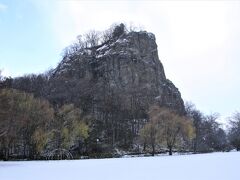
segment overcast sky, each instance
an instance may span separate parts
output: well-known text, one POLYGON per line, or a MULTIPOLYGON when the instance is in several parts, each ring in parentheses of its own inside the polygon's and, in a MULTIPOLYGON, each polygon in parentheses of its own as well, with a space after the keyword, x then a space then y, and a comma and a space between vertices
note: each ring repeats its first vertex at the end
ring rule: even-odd
POLYGON ((137 26, 141 26, 146 30, 152 32, 156 35, 160 60, 161 60, 164 66, 167 78, 173 81, 181 92, 184 100, 191 101, 201 110, 206 113, 218 112, 224 117, 230 116, 234 112, 240 109, 240 32, 240 1, 205 1, 201 2, 195 1, 146 1, 128 0, 118 1, 56 0, 47 1, 41 0, 0 0, 0 68, 5 76, 18 76, 29 73, 39 73, 55 66, 61 59, 61 51, 75 39, 77 35, 82 34, 92 29, 101 30, 108 28, 111 24, 121 22, 128 23, 132 23, 137 26))

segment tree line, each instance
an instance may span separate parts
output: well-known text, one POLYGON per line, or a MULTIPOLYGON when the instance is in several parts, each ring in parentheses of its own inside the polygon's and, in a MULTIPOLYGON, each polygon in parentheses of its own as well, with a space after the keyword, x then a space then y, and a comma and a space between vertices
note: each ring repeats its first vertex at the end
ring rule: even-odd
POLYGON ((204 115, 201 111, 197 110, 194 104, 187 102, 185 105, 186 114, 184 116, 180 116, 173 111, 168 109, 157 106, 151 106, 149 112, 149 120, 146 124, 140 131, 140 141, 143 145, 143 152, 147 152, 151 151, 152 156, 157 153, 156 149, 161 150, 165 150, 169 152, 169 155, 172 155, 173 150, 179 152, 179 151, 197 153, 201 153, 221 151, 229 151, 233 149, 240 150, 240 112, 235 113, 225 122, 228 122, 228 129, 223 129, 222 125, 217 121, 219 117, 217 113, 208 115, 204 115))
MULTIPOLYGON (((84 116, 81 110, 72 104, 66 104, 60 107, 53 107, 48 100, 41 98, 37 98, 32 94, 10 88, 0 88, 0 159, 8 160, 9 158, 18 159, 39 159, 48 157, 50 154, 55 159, 60 158, 58 152, 64 150, 68 152, 72 149, 83 154, 83 149, 85 145, 85 140, 88 138, 91 127, 91 117, 84 116)), ((62 154, 64 157, 66 154, 62 154)))
MULTIPOLYGON (((0 88, 0 158, 7 160, 10 158, 31 159, 39 159, 49 157, 56 159, 67 158, 67 153, 59 153, 66 152, 73 153, 74 157, 78 158, 82 155, 86 155, 89 150, 87 145, 91 143, 91 131, 94 131, 94 124, 90 116, 87 116, 82 113, 81 109, 77 108, 72 104, 67 104, 57 108, 52 106, 47 100, 35 97, 31 94, 13 89, 0 88)), ((156 105, 150 106, 148 113, 148 121, 139 129, 137 140, 134 142, 140 147, 139 152, 146 153, 150 152, 152 156, 160 152, 169 152, 169 156, 174 152, 192 152, 196 153, 220 151, 228 151, 232 149, 240 150, 240 112, 235 113, 229 120, 229 127, 226 132, 217 121, 218 114, 205 115, 195 108, 193 104, 188 103, 185 105, 186 111, 186 115, 180 115, 172 110, 156 105)))

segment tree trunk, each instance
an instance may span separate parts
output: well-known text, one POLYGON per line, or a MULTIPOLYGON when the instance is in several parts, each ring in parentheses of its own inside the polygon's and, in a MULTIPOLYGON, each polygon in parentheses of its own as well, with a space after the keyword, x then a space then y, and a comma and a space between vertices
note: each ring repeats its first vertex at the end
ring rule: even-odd
POLYGON ((36 159, 36 151, 34 146, 32 144, 29 148, 29 158, 32 160, 36 159))
POLYGON ((143 150, 145 153, 146 149, 146 142, 144 142, 143 146, 143 150))
POLYGON ((172 146, 170 146, 169 149, 169 154, 171 157, 172 153, 172 146))
POLYGON ((9 159, 9 149, 7 147, 5 150, 4 157, 4 161, 8 161, 9 159))
POLYGON ((152 156, 156 155, 155 154, 155 145, 156 144, 152 143, 152 156))
POLYGON ((193 150, 195 154, 197 150, 197 145, 196 140, 195 138, 193 144, 193 150))

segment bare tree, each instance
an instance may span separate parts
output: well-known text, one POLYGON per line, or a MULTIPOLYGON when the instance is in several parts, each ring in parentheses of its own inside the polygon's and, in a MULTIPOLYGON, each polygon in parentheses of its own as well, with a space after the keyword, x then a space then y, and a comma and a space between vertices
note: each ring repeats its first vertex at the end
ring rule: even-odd
POLYGON ((201 143, 202 135, 202 125, 205 117, 204 116, 199 110, 197 110, 194 104, 190 102, 186 102, 185 105, 185 109, 187 113, 187 116, 192 119, 194 128, 195 128, 195 138, 193 140, 193 151, 195 152, 199 151, 201 143))
POLYGON ((230 123, 229 134, 228 136, 231 144, 238 152, 240 149, 240 112, 236 112, 230 119, 230 123))
POLYGON ((173 111, 165 108, 161 109, 159 107, 159 110, 156 115, 157 117, 158 115, 161 122, 161 129, 163 141, 166 145, 169 150, 169 155, 173 155, 172 154, 173 149, 177 143, 182 143, 184 137, 191 138, 195 137, 194 136, 194 129, 190 120, 183 116, 181 116, 177 114, 173 111))
POLYGON ((159 128, 157 123, 159 122, 152 120, 150 120, 140 131, 140 138, 144 145, 144 152, 145 150, 147 145, 150 145, 152 149, 152 156, 154 156, 156 152, 156 146, 159 142, 159 128))
POLYGON ((172 154, 173 149, 177 143, 179 143, 179 144, 183 142, 184 138, 193 138, 194 136, 194 129, 191 121, 187 118, 183 116, 178 115, 178 114, 171 110, 166 108, 162 108, 156 105, 150 107, 149 114, 150 121, 144 126, 143 130, 141 130, 141 135, 144 140, 152 145, 152 154, 153 156, 155 152, 155 148, 156 144, 160 144, 165 146, 167 147, 169 151, 169 155, 173 155, 172 154))
POLYGON ((100 33, 94 30, 92 30, 85 34, 85 38, 86 48, 89 48, 94 47, 98 45, 99 45, 100 41, 100 33))

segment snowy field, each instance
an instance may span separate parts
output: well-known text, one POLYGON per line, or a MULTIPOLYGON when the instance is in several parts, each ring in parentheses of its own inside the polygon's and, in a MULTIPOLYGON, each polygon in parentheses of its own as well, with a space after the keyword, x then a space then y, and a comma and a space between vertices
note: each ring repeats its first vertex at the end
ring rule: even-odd
POLYGON ((166 156, 150 157, 129 158, 109 159, 88 160, 58 161, 51 161, 5 162, 0 161, 0 180, 67 180, 71 179, 96 180, 240 180, 239 163, 240 165, 240 152, 232 152, 228 153, 218 153, 195 155, 166 156))

